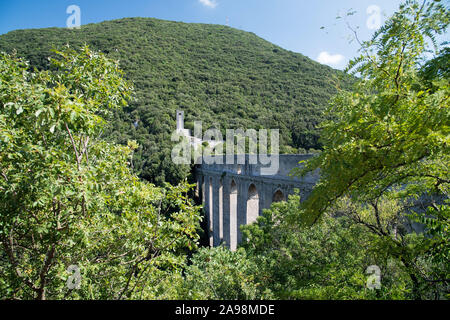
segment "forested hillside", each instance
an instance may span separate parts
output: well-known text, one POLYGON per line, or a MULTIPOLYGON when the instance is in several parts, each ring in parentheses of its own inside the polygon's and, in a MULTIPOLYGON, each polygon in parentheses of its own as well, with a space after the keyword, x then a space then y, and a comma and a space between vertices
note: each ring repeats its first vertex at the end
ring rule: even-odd
POLYGON ((223 131, 228 128, 260 129, 280 128, 281 152, 298 152, 299 148, 319 148, 317 125, 323 118, 322 112, 338 86, 341 73, 311 60, 303 55, 285 50, 250 33, 219 25, 190 24, 146 18, 128 18, 83 26, 80 30, 73 30, 57 28, 13 31, 0 37, 0 51, 12 52, 16 50, 18 55, 30 61, 31 65, 42 69, 48 68, 52 48, 59 48, 66 44, 76 48, 87 43, 92 49, 106 53, 109 58, 118 59, 122 68, 135 87, 136 99, 126 108, 116 112, 110 127, 103 133, 106 137, 123 144, 132 139, 137 141, 140 146, 134 157, 134 167, 141 177, 158 184, 164 181, 175 183, 187 176, 190 167, 173 166, 170 156, 172 146, 170 135, 175 126, 175 110, 180 108, 186 111, 186 127, 192 129, 194 120, 202 120, 204 130, 212 126, 217 126, 223 131))

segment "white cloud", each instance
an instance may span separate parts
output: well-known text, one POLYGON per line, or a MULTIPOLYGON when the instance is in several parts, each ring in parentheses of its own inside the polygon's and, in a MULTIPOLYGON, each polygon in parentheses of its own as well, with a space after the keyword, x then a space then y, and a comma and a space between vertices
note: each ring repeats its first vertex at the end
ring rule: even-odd
POLYGON ((328 65, 335 66, 341 64, 343 61, 344 63, 345 58, 344 56, 340 54, 336 54, 332 55, 325 51, 324 51, 320 53, 316 60, 320 63, 328 65))
POLYGON ((199 0, 200 3, 206 6, 211 8, 215 8, 216 7, 218 3, 217 4, 216 0, 199 0))

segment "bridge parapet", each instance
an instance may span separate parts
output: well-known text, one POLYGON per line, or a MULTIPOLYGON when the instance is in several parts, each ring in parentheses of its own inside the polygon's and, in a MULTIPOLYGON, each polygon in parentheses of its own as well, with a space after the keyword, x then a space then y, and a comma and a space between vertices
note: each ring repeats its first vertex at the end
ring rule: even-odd
POLYGON ((229 156, 218 156, 204 157, 201 165, 197 165, 197 170, 201 172, 202 171, 226 173, 254 177, 262 177, 266 179, 275 179, 282 180, 305 183, 315 183, 319 177, 317 172, 309 174, 304 177, 290 176, 290 173, 293 168, 298 168, 303 166, 298 162, 310 160, 314 155, 306 154, 271 155, 267 158, 278 157, 278 161, 277 170, 272 174, 264 174, 262 169, 268 168, 272 164, 265 164, 255 155, 235 155, 231 158, 226 158, 229 156))

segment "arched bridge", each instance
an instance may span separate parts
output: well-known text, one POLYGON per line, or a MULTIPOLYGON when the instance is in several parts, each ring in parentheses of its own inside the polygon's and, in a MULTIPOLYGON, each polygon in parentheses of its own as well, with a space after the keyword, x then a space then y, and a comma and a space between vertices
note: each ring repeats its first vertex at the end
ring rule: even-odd
POLYGON ((273 202, 286 200, 289 195, 294 193, 294 189, 299 189, 302 199, 307 198, 318 178, 318 173, 310 174, 303 178, 289 176, 290 171, 295 167, 299 167, 300 161, 309 159, 313 155, 278 155, 278 170, 272 175, 261 174, 265 166, 255 160, 256 156, 243 155, 237 156, 235 154, 233 164, 224 164, 231 162, 225 156, 210 157, 200 165, 196 165, 197 194, 202 200, 207 219, 211 247, 224 243, 234 251, 243 238, 239 226, 255 222, 257 217, 262 214, 262 210, 270 207, 273 202))

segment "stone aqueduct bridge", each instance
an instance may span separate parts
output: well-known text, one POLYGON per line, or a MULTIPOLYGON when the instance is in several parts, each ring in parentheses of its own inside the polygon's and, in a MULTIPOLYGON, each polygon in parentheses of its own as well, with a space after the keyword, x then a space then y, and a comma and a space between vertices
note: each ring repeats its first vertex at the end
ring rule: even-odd
POLYGON ((202 199, 209 229, 210 246, 217 246, 223 243, 234 251, 243 238, 239 226, 255 222, 257 217, 262 214, 262 210, 270 207, 273 202, 286 200, 288 195, 293 194, 295 189, 299 189, 302 199, 307 198, 318 178, 318 173, 310 174, 303 178, 289 176, 290 171, 295 167, 299 167, 300 161, 309 159, 313 155, 279 155, 279 162, 278 171, 273 175, 261 175, 261 169, 270 167, 259 163, 251 164, 256 161, 249 161, 249 155, 240 156, 240 162, 235 154, 233 164, 225 164, 226 156, 210 157, 208 163, 212 163, 212 159, 217 160, 214 164, 202 164, 196 166, 197 194, 202 199))

